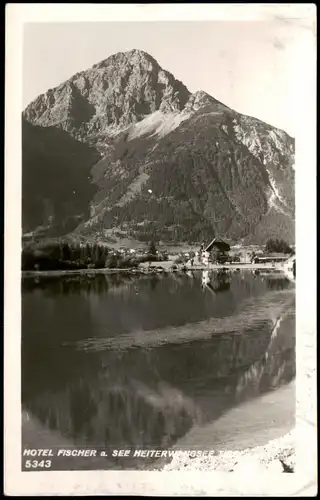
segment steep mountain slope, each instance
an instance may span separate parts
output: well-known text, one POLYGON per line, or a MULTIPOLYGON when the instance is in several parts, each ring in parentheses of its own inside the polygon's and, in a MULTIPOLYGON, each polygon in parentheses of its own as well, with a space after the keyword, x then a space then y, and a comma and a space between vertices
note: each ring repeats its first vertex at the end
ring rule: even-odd
POLYGON ((23 120, 22 125, 22 223, 24 233, 35 229, 48 235, 63 234, 70 232, 83 220, 89 216, 90 201, 96 190, 96 186, 90 182, 91 176, 90 170, 92 166, 100 157, 96 150, 75 140, 62 130, 51 127, 43 128, 35 126, 23 120))
MULTIPOLYGON (((95 187, 91 183, 89 174, 83 181, 82 201, 86 207, 90 201, 90 216, 80 222, 75 232, 104 234, 115 227, 124 234, 143 240, 154 238, 170 241, 199 241, 217 234, 234 241, 263 242, 270 236, 286 236, 290 242, 294 242, 294 140, 284 132, 253 118, 239 114, 202 91, 191 94, 186 87, 169 73, 163 70, 153 58, 144 52, 135 50, 112 56, 86 71, 79 73, 63 84, 39 97, 27 107, 23 115, 26 120, 35 125, 39 135, 47 130, 56 131, 69 136, 80 147, 87 148, 88 157, 82 155, 82 165, 92 166, 92 147, 101 154, 91 171, 95 187)), ((24 162, 24 170, 31 179, 34 175, 29 168, 32 163, 27 142, 23 149, 23 154, 29 154, 29 161, 24 162)), ((64 169, 70 160, 68 148, 60 147, 60 153, 63 158, 59 168, 64 169)), ((72 167, 69 178, 74 180, 82 170, 72 167)), ((67 215, 70 208, 60 205, 60 212, 67 215)), ((39 177, 37 192, 42 196, 42 182, 39 177)), ((25 196, 29 196, 30 188, 25 184, 25 196)), ((52 197, 60 192, 52 187, 52 197)), ((73 198, 66 193, 66 201, 73 198)), ((36 145, 40 139, 33 137, 36 145)))
MULTIPOLYGON (((156 237, 166 240, 179 240, 196 241, 209 238, 214 234, 221 234, 235 240, 254 233, 263 216, 273 211, 291 221, 294 214, 293 194, 287 186, 293 180, 291 163, 281 163, 282 171, 278 171, 278 183, 282 188, 283 196, 276 192, 268 168, 271 172, 278 167, 269 162, 266 153, 261 160, 248 149, 237 136, 238 121, 234 118, 236 114, 227 108, 222 110, 211 103, 209 107, 201 108, 187 119, 183 120, 178 127, 162 137, 144 129, 145 135, 130 139, 130 132, 125 134, 117 142, 113 150, 93 168, 94 177, 99 189, 92 205, 92 219, 86 227, 107 228, 115 224, 133 237, 149 239, 156 237)), ((277 155, 278 151, 273 143, 273 137, 267 134, 261 141, 266 151, 273 148, 277 155)))

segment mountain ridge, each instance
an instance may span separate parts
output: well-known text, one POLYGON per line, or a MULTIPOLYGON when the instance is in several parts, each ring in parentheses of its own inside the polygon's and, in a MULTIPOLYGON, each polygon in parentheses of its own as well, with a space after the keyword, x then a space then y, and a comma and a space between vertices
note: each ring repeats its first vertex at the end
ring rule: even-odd
POLYGON ((82 219, 75 231, 82 234, 97 233, 104 235, 114 231, 139 239, 186 240, 198 241, 218 233, 235 240, 252 238, 257 233, 259 241, 268 236, 266 232, 286 234, 289 240, 294 241, 294 139, 285 132, 255 118, 238 113, 202 90, 192 94, 185 85, 164 69, 147 53, 135 49, 127 52, 115 54, 86 70, 75 74, 68 80, 32 101, 22 113, 25 121, 42 129, 61 129, 74 140, 98 152, 101 158, 92 166, 88 190, 93 193, 88 205, 89 218, 82 219))

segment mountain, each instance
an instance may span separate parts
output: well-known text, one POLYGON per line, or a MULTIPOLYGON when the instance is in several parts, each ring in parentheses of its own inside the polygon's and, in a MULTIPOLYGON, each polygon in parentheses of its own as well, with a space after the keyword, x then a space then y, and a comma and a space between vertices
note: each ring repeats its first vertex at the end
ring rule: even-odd
POLYGON ((23 119, 22 124, 22 144, 23 158, 22 181, 22 224, 24 233, 37 229, 38 233, 54 236, 74 230, 82 220, 86 220, 90 213, 90 202, 96 190, 94 184, 90 183, 91 173, 91 167, 97 162, 100 157, 96 150, 75 140, 63 130, 51 127, 44 128, 32 125, 23 119))
POLYGON ((31 181, 24 184, 24 198, 33 200, 35 190, 39 203, 47 197, 48 179, 55 170, 52 162, 58 161, 57 177, 50 187, 50 198, 55 207, 48 218, 40 208, 30 212, 24 230, 30 231, 42 224, 50 229, 55 224, 57 234, 67 232, 61 221, 72 215, 74 233, 108 235, 112 231, 141 240, 160 239, 164 241, 198 241, 211 238, 217 234, 232 241, 264 242, 270 237, 282 237, 294 243, 294 139, 284 132, 259 120, 236 112, 203 91, 191 94, 182 82, 176 80, 172 74, 162 69, 151 56, 141 51, 133 50, 114 55, 85 71, 78 73, 65 82, 35 99, 23 112, 23 128, 31 127, 28 140, 23 141, 23 175, 31 181), (41 149, 44 157, 39 158, 39 148, 45 136, 49 146, 41 149), (42 175, 33 173, 34 164, 38 165, 42 175), (59 183, 67 179, 67 185, 62 188, 59 183))
POLYGON ((188 89, 168 72, 163 70, 152 57, 142 51, 134 50, 129 52, 116 54, 94 66, 89 70, 78 73, 54 89, 48 90, 45 94, 41 95, 26 108, 24 115, 27 120, 35 125, 46 126, 58 126, 80 141, 92 142, 103 148, 106 144, 106 136, 121 130, 158 110, 165 112, 170 111, 181 112, 190 96, 188 89))

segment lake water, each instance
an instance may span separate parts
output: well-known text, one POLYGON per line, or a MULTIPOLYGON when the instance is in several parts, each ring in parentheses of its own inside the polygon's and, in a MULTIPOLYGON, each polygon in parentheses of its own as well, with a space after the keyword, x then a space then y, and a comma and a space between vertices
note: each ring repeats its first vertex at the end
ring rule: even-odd
MULTIPOLYGON (((153 276, 97 275, 93 277, 72 277, 25 279, 22 284, 22 374, 23 448, 62 448, 78 446, 101 449, 166 449, 177 444, 195 426, 207 425, 242 403, 289 383, 295 376, 295 284, 283 275, 255 274, 243 271, 230 273, 176 274, 153 276)), ((55 462, 54 468, 138 468, 138 463, 125 458, 117 460, 85 459, 76 463, 66 458, 55 462)), ((199 443, 199 448, 215 448, 216 439, 213 434, 206 443, 199 443)))

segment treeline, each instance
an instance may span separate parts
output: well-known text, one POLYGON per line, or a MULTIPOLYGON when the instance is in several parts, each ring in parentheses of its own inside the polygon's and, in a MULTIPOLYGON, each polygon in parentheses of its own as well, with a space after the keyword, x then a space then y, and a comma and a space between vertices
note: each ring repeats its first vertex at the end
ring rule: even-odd
POLYGON ((97 268, 104 267, 109 255, 110 250, 105 245, 91 244, 84 245, 65 243, 57 243, 52 244, 48 244, 39 248, 35 248, 32 246, 26 246, 22 251, 22 270, 63 270, 74 269, 97 268))
POLYGON ((167 255, 162 253, 157 253, 156 249, 153 243, 150 246, 148 253, 138 256, 132 255, 125 255, 113 250, 102 244, 85 244, 55 243, 45 245, 40 248, 35 248, 29 245, 22 249, 22 255, 21 266, 22 270, 65 270, 88 269, 115 268, 121 269, 125 268, 136 267, 142 262, 167 260, 167 255))

